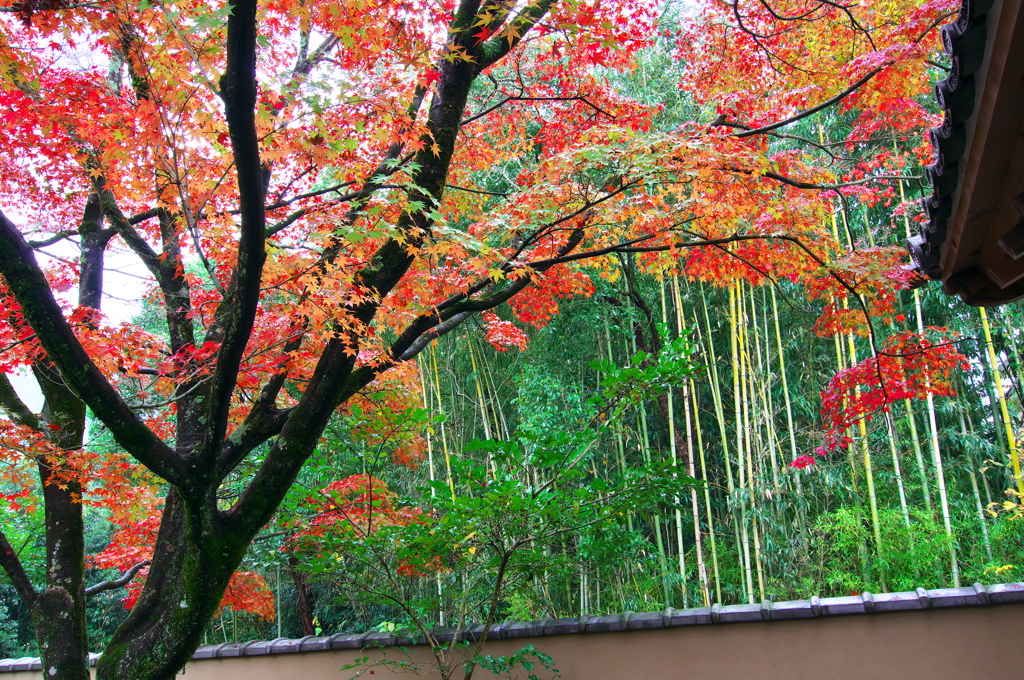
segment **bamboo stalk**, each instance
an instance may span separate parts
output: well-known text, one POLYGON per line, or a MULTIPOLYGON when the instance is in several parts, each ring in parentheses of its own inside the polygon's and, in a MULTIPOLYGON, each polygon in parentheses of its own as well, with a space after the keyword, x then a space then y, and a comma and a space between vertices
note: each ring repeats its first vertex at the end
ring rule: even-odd
POLYGON ((496 386, 493 379, 493 372, 488 368, 485 353, 481 352, 481 361, 485 380, 485 384, 488 388, 492 397, 490 401, 492 416, 494 420, 495 433, 500 431, 503 439, 507 441, 510 437, 510 433, 501 400, 496 386))
MULTIPOLYGON (((796 459, 798 455, 791 401, 780 329, 778 310, 774 286, 770 286, 773 316, 774 326, 780 373, 786 413, 788 436, 790 444, 792 459, 796 459)), ((799 485, 799 476, 796 481, 799 485)))
POLYGON ((909 529, 911 525, 910 518, 901 470, 900 462, 896 442, 896 436, 890 412, 886 411, 885 416, 887 427, 887 436, 894 469, 894 475, 897 485, 900 502, 901 512, 904 521, 905 527, 909 529))
POLYGON ((474 343, 470 340, 468 347, 471 363, 474 385, 485 439, 492 440, 492 432, 484 400, 484 394, 479 377, 479 368, 476 359, 476 354, 473 347, 474 343))
MULTIPOLYGON (((710 604, 710 594, 707 570, 703 555, 703 542, 700 524, 698 494, 695 487, 691 487, 690 491, 693 526, 698 577, 705 607, 710 604)), ((683 393, 685 425, 685 438, 687 449, 687 463, 688 473, 691 478, 695 478, 694 448, 692 438, 692 418, 696 418, 696 412, 691 414, 690 392, 692 388, 692 381, 687 381, 683 393)), ((678 335, 683 336, 683 309, 679 286, 678 276, 674 275, 673 281, 674 304, 676 311, 676 326, 678 335)))
MULTIPOLYGON (((939 443, 933 395, 929 391, 926 395, 927 412, 932 456, 945 532, 949 543, 952 580, 956 588, 960 585, 958 561, 952 534, 950 516, 946 491, 944 471, 939 443)), ((924 335, 923 311, 921 303, 920 290, 914 289, 914 298, 917 324, 919 334, 924 335)), ((908 216, 905 212, 903 218, 908 239, 912 234, 908 216)), ((901 201, 905 202, 906 198, 902 181, 900 181, 899 186, 901 201)), ((984 307, 982 313, 984 319, 984 307)))
POLYGON ((746 304, 742 303, 743 297, 738 295, 738 312, 740 316, 740 329, 739 336, 741 371, 741 378, 743 390, 743 424, 746 431, 745 442, 745 455, 749 496, 750 531, 753 542, 753 567, 757 578, 758 590, 761 600, 765 600, 765 591, 762 555, 760 545, 757 506, 757 477, 755 473, 753 440, 754 428, 752 414, 754 398, 752 395, 754 374, 749 343, 750 330, 752 326, 756 337, 756 323, 749 322, 746 311, 746 304))
MULTIPOLYGON (((682 519, 678 496, 673 499, 675 505, 674 512, 676 544, 678 556, 678 563, 684 607, 688 606, 688 594, 686 582, 685 553, 683 542, 682 519)), ((673 391, 670 387, 667 392, 667 415, 671 461, 674 468, 678 467, 678 453, 676 445, 676 433, 673 391)), ((667 315, 667 305, 664 285, 659 284, 661 299, 662 322, 667 329, 668 324, 667 315)))
POLYGON ((706 371, 709 377, 709 383, 712 389, 712 396, 719 428, 720 440, 724 457, 728 493, 731 502, 735 489, 735 485, 729 448, 723 402, 720 387, 721 383, 717 369, 718 358, 714 348, 713 336, 711 330, 707 306, 702 287, 702 299, 706 333, 706 340, 708 345, 709 359, 706 363, 706 371))
MULTIPOLYGON (((426 437, 428 460, 428 470, 429 478, 432 483, 436 481, 435 464, 433 450, 433 425, 428 425, 426 437)), ((433 413, 429 399, 430 391, 423 360, 418 362, 422 391, 422 403, 428 414, 433 413)), ((434 580, 439 601, 442 594, 442 579, 439 572, 434 580)), ((438 625, 444 626, 446 622, 446 613, 443 607, 438 607, 438 625)), ((449 473, 448 478, 451 487, 450 461, 446 460, 449 473)), ((436 491, 431 483, 430 496, 435 497, 436 491)), ((280 636, 280 614, 278 620, 279 638, 280 636)), ((430 354, 433 355, 433 347, 430 347, 430 354)), ((440 413, 440 401, 437 405, 440 413)), ((278 581, 280 581, 280 574, 278 570, 278 581)), ((436 358, 434 364, 436 368, 436 358)), ((453 495, 454 490, 452 486, 453 495)))
POLYGON ((934 514, 929 487, 930 486, 926 468, 924 461, 912 403, 909 398, 905 398, 904 402, 907 413, 907 422, 909 426, 911 439, 922 487, 923 499, 929 515, 934 514))
MULTIPOLYGON (((883 546, 878 509, 878 503, 874 480, 873 467, 867 433, 865 418, 862 417, 857 423, 869 500, 869 507, 877 554, 880 560, 883 553, 883 546)), ((847 339, 850 367, 856 366, 858 362, 853 332, 846 334, 847 339)), ((855 248, 845 209, 841 213, 846 234, 848 247, 851 251, 855 248)), ((879 570, 881 589, 886 592, 886 578, 883 565, 879 570)), ((860 395, 860 387, 854 387, 854 394, 855 399, 860 395)), ((848 298, 843 298, 843 304, 844 310, 849 308, 848 298)), ((865 221, 865 230, 870 233, 868 226, 865 221)))
MULTIPOLYGON (((718 360, 711 328, 705 289, 701 285, 701 294, 703 314, 709 358, 705 366, 712 392, 712 396, 719 433, 719 439, 723 454, 723 460, 726 476, 727 491, 725 511, 727 524, 731 524, 737 547, 741 542, 739 523, 734 521, 733 505, 737 498, 732 459, 730 455, 723 400, 721 390, 721 383, 717 368, 718 360)), ((730 284, 730 341, 732 345, 735 328, 734 316, 732 312, 734 305, 733 299, 734 289, 730 284)), ((739 571, 743 579, 745 573, 743 556, 738 548, 737 555, 739 571)), ((737 377, 734 363, 733 364, 734 381, 737 377)), ((739 460, 739 454, 737 450, 737 463, 739 460)))
POLYGON ((1009 453, 1009 457, 1013 472, 1013 478, 1018 492, 1024 497, 1024 479, 1021 472, 1020 455, 1007 406, 1005 394, 1002 383, 1002 379, 992 339, 986 311, 984 307, 979 307, 989 360, 993 377, 993 385, 995 390, 1009 453))
MULTIPOLYGON (((751 306, 755 344, 755 352, 758 374, 762 377, 760 393, 763 412, 762 419, 765 425, 765 431, 767 438, 767 446, 762 448, 767 450, 771 467, 773 489, 777 497, 781 488, 779 473, 779 465, 777 448, 778 444, 774 424, 775 409, 771 394, 771 386, 774 375, 770 365, 766 358, 767 348, 761 345, 760 326, 756 313, 755 299, 751 295, 751 306)), ((766 339, 768 334, 768 318, 764 316, 764 334, 766 339)), ((762 305, 766 300, 762 299, 762 305)))
MULTIPOLYGON (((662 584, 665 607, 670 606, 670 595, 668 583, 666 579, 667 569, 667 558, 663 539, 660 513, 653 512, 653 522, 655 530, 656 542, 659 558, 659 578, 662 584)), ((650 446, 650 438, 645 406, 642 401, 639 406, 641 426, 642 445, 641 454, 646 465, 651 461, 650 446)), ((636 349, 634 345, 634 354, 636 349)))
MULTIPOLYGON (((850 464, 851 480, 854 497, 859 497, 857 468, 852 447, 847 447, 850 464)), ((838 333, 834 336, 835 347, 837 358, 837 371, 841 372, 846 368, 845 364, 846 360, 841 337, 842 333, 838 333)), ((838 222, 834 211, 829 211, 833 237, 838 244, 839 241, 838 222)), ((852 249, 852 243, 849 237, 849 231, 844 210, 843 214, 844 224, 846 228, 848 245, 852 249)), ((819 123, 819 138, 823 140, 823 127, 819 123)), ((847 432, 852 440, 852 426, 847 432)), ((848 309, 847 302, 844 297, 844 309, 848 309)))
MULTIPOLYGON (((946 489, 943 463, 938 438, 938 429, 936 419, 933 395, 928 390, 926 397, 928 420, 932 457, 932 463, 935 469, 936 479, 944 527, 949 546, 952 579, 955 587, 960 586, 959 569, 955 544, 953 539, 949 507, 946 489)), ((919 334, 924 335, 923 313, 921 305, 919 291, 915 290, 915 305, 919 334)), ((926 378, 926 389, 928 383, 926 378)))
MULTIPOLYGON (((433 429, 431 425, 428 425, 425 438, 427 447, 428 469, 429 478, 431 482, 435 482, 435 475, 433 449, 433 429)), ((419 371, 421 388, 421 397, 424 410, 429 414, 431 411, 429 397, 429 391, 425 375, 425 370, 422 361, 417 361, 419 371)), ((434 496, 434 490, 431 485, 431 495, 434 496)))
MULTIPOLYGON (((441 433, 442 445, 445 463, 447 482, 452 494, 452 499, 455 500, 455 492, 451 466, 451 458, 445 424, 445 420, 440 420, 439 427, 441 433)), ((431 354, 432 362, 436 403, 439 414, 444 415, 443 406, 439 383, 439 374, 436 355, 436 348, 431 347, 431 354)))
POLYGON ((748 409, 746 363, 743 354, 743 316, 741 302, 741 283, 737 280, 731 308, 733 330, 734 401, 736 420, 737 447, 739 462, 740 518, 741 537, 748 603, 754 604, 753 566, 751 554, 746 495, 753 499, 753 492, 744 493, 748 483, 749 441, 749 413, 748 409))
MULTIPOLYGON (((973 496, 974 496, 977 515, 982 536, 983 545, 989 562, 993 561, 993 556, 987 524, 979 487, 975 472, 975 467, 976 463, 973 451, 968 454, 967 468, 972 487, 973 496)), ((966 439, 969 435, 967 425, 965 421, 963 410, 959 410, 958 413, 960 424, 961 434, 966 439)))
MULTIPOLYGON (((986 498, 986 507, 993 502, 991 492, 984 466, 978 469, 978 471, 981 476, 986 498)), ((974 433, 974 425, 969 410, 964 409, 967 422, 968 430, 973 436, 974 433)))
POLYGON ((700 462, 701 479, 704 481, 703 492, 705 507, 705 514, 707 518, 716 596, 716 602, 721 602, 721 587, 716 534, 714 524, 714 515, 712 510, 703 440, 702 430, 697 403, 697 399, 694 382, 690 380, 690 391, 700 462))

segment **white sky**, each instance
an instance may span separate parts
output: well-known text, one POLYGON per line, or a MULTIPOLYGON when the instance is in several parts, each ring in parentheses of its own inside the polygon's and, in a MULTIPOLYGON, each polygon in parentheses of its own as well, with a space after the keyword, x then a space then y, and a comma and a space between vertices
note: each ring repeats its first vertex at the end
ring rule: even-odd
MULTIPOLYGON (((102 310, 108 322, 113 325, 128 321, 139 315, 142 309, 141 295, 150 287, 147 282, 152 280, 145 268, 137 258, 122 248, 118 248, 116 239, 107 250, 104 277, 104 294, 102 302, 102 310)), ((9 375, 12 384, 21 398, 32 411, 38 413, 42 407, 43 398, 35 380, 28 371, 9 375)), ((44 250, 60 257, 77 258, 77 246, 65 243, 63 249, 55 245, 44 250)), ((37 259, 42 267, 46 267, 54 261, 43 253, 37 253, 37 259)), ((78 296, 76 288, 61 296, 65 299, 74 299, 78 296)))

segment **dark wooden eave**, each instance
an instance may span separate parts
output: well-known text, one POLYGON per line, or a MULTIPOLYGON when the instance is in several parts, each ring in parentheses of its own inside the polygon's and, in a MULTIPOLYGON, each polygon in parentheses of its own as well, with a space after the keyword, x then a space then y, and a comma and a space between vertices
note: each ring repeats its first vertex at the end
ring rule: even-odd
POLYGON ((1024 14, 1021 0, 963 0, 957 21, 942 27, 943 46, 953 65, 950 75, 936 86, 936 96, 944 111, 944 124, 929 131, 935 152, 934 163, 926 168, 933 193, 923 200, 926 220, 908 245, 917 270, 924 275, 943 282, 944 293, 957 295, 973 306, 994 306, 1024 297, 1024 14))

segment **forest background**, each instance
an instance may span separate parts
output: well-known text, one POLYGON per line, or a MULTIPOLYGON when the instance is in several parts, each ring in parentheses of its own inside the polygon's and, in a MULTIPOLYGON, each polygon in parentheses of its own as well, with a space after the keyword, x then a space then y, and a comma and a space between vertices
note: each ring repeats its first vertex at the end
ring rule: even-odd
MULTIPOLYGON (((341 233, 356 261, 392 237, 389 209, 430 210, 437 239, 424 249, 421 281, 397 292, 396 310, 363 337, 388 336, 408 301, 464 289, 475 279, 531 283, 507 302, 423 341, 418 355, 371 382, 334 414, 275 517, 256 535, 203 637, 212 642, 619 612, 1018 580, 1024 563, 1024 527, 1014 510, 1021 485, 1015 463, 1022 413, 1019 305, 983 312, 944 297, 936 286, 913 289, 902 242, 923 220, 918 200, 931 191, 922 169, 932 158, 925 130, 942 120, 930 87, 948 72, 937 29, 956 16, 954 2, 711 4, 573 3, 525 46, 495 19, 503 3, 480 7, 470 46, 498 37, 521 50, 473 86, 465 124, 487 125, 484 135, 464 138, 442 202, 428 207, 395 155, 379 200, 358 205, 370 224, 341 233), (543 264, 530 273, 509 264, 526 251, 543 264), (575 230, 529 231, 545 219, 575 230), (567 257, 585 237, 587 257, 567 257)), ((288 79, 260 94, 262 122, 271 131, 278 117, 316 118, 317 124, 262 150, 275 163, 279 216, 267 310, 287 307, 304 249, 331 232, 330 213, 364 200, 347 170, 399 138, 418 154, 433 140, 394 103, 433 85, 437 74, 426 67, 421 81, 392 78, 369 115, 355 97, 333 114, 368 116, 344 139, 327 113, 333 85, 302 88, 288 79), (311 169, 289 166, 291 153, 305 154, 311 169)), ((139 597, 156 536, 166 483, 129 459, 102 423, 90 415, 81 453, 102 476, 85 504, 89 644, 101 649, 139 597)), ((153 377, 170 374, 168 317, 154 288, 137 318, 119 326, 67 306, 94 356, 151 427, 171 426, 170 395, 153 377)), ((61 443, 41 420, 31 436, 10 391, 4 391, 4 466, 0 486, 4 533, 34 583, 45 583, 43 487, 31 469, 61 443)), ((40 151, 35 166, 5 159, 4 209, 41 175, 34 206, 20 208, 55 290, 76 291, 79 272, 59 248, 70 236, 40 214, 54 205, 53 178, 75 176, 74 215, 115 153, 81 158, 81 140, 64 128, 75 173, 40 151)), ((89 52, 19 81, 8 42, 4 115, 25 111, 45 88, 68 109, 46 114, 51 135, 80 101, 122 76, 137 115, 161 115, 129 59, 96 67, 89 52)), ((336 70, 357 74, 375 49, 377 69, 431 65, 381 47, 373 28, 401 33, 416 11, 411 3, 379 18, 352 10, 356 28, 335 33, 336 70)), ((221 298, 230 268, 229 248, 206 232, 183 239, 183 269, 201 309, 221 298)), ((10 580, 0 580, 0 657, 37 654, 32 618, 10 580)), ((52 40, 48 48, 66 57, 76 38, 28 2, 22 16, 2 17, 7 35, 52 40)), ((198 5, 167 3, 158 31, 179 31, 183 54, 196 47, 179 29, 210 30, 198 5)), ((8 318, 3 359, 5 372, 39 364, 40 349, 8 318)), ((218 503, 233 504, 267 453, 260 448, 218 486, 218 503)), ((25 148, 40 144, 38 118, 11 129, 25 148)), ((187 358, 195 379, 216 350, 201 347, 187 358)), ((280 367, 280 356, 244 366, 252 376, 280 367)), ((221 155, 231 141, 204 119, 221 155)), ((374 341, 359 342, 360 360, 373 364, 374 341)), ((89 134, 116 135, 115 123, 104 119, 89 134)), ((301 399, 301 379, 280 398, 301 399)), ((449 64, 467 56, 451 47, 449 64)))

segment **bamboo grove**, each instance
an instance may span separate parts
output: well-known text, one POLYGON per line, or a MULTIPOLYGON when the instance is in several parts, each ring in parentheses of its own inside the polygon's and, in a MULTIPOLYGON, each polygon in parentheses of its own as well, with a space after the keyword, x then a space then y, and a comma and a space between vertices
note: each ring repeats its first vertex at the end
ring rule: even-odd
MULTIPOLYGON (((949 306, 933 292, 904 292, 905 324, 939 322, 960 328, 971 364, 955 397, 906 401, 873 420, 856 423, 850 447, 803 469, 791 464, 801 453, 816 448, 822 436, 817 394, 829 375, 871 350, 860 339, 784 334, 806 311, 779 301, 787 292, 740 283, 724 289, 675 279, 647 281, 652 307, 662 306, 671 330, 687 332, 697 345, 703 373, 668 395, 666 414, 656 402, 641 403, 606 442, 593 471, 597 477, 657 455, 678 462, 703 481, 679 507, 621 520, 643 538, 643 548, 626 563, 581 562, 574 589, 547 604, 538 594, 536 616, 572 615, 725 602, 753 602, 871 591, 880 592, 1014 578, 1019 560, 1019 524, 996 513, 1017 487, 1011 457, 1021 407, 1015 382, 1020 360, 1013 347, 1016 309, 983 313, 965 306, 949 306), (728 317, 712 310, 729 309, 728 317)), ((571 408, 571 397, 593 389, 601 376, 581 359, 561 379, 539 378, 541 384, 495 385, 494 366, 514 359, 489 350, 479 336, 449 341, 474 346, 471 366, 460 366, 456 354, 438 346, 424 375, 429 406, 449 416, 432 444, 447 457, 473 437, 504 436, 522 419, 554 418, 571 408), (523 408, 536 408, 536 389, 567 404, 524 416, 523 408)), ((591 356, 624 360, 633 350, 629 319, 590 301, 557 322, 580 343, 588 333, 591 356)), ((445 475, 441 457, 436 457, 436 474, 445 475)), ((542 363, 528 355, 514 360, 542 363)), ((542 352, 534 339, 530 352, 542 352)))

